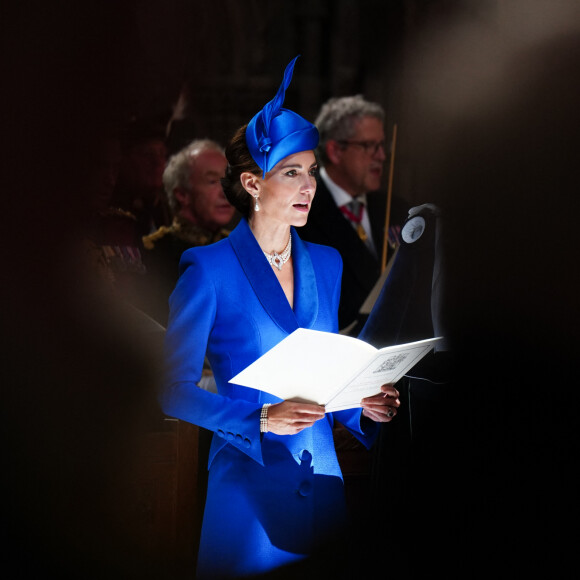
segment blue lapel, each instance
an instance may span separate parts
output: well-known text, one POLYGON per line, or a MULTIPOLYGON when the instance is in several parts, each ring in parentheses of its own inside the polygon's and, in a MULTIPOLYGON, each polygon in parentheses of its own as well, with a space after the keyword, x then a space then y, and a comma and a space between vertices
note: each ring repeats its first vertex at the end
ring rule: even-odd
POLYGON ((231 233, 228 238, 241 265, 261 304, 275 323, 287 333, 291 333, 299 327, 310 328, 315 322, 318 312, 318 294, 315 274, 310 255, 305 245, 299 237, 294 228, 291 228, 292 242, 292 255, 294 271, 294 311, 290 306, 282 289, 270 265, 265 258, 261 249, 249 227, 247 220, 243 218, 231 233))

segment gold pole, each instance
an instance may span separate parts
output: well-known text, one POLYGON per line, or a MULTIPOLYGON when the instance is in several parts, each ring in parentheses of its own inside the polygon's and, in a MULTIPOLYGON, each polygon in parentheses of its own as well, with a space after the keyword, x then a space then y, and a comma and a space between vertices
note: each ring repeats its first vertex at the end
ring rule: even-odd
POLYGON ((388 241, 389 231, 390 213, 392 194, 394 166, 397 132, 397 124, 395 123, 393 127, 392 143, 391 148, 391 155, 389 172, 387 196, 385 223, 382 255, 381 274, 385 271, 387 260, 388 241))

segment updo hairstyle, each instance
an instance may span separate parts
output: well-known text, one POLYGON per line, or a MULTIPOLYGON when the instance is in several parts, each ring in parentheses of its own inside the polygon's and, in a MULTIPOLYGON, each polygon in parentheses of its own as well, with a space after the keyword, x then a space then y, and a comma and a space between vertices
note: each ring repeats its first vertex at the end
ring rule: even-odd
POLYGON ((235 207, 242 216, 248 218, 253 210, 254 205, 252 196, 245 190, 241 183, 240 178, 241 174, 245 172, 249 172, 259 177, 262 175, 262 171, 252 157, 247 146, 246 139, 247 124, 239 128, 234 135, 225 149, 225 153, 228 163, 225 176, 222 180, 222 185, 226 196, 231 205, 235 207))

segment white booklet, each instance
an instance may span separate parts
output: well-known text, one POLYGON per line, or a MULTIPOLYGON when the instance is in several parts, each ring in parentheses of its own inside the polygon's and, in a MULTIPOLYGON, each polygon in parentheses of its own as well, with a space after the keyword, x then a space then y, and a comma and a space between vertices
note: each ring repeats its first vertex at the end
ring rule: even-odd
POLYGON ((433 338, 379 349, 357 338, 328 332, 299 328, 234 377, 228 382, 265 391, 282 399, 323 405, 328 412, 361 406, 361 399, 379 393, 381 385, 398 381, 433 348, 435 343, 443 338, 433 338))

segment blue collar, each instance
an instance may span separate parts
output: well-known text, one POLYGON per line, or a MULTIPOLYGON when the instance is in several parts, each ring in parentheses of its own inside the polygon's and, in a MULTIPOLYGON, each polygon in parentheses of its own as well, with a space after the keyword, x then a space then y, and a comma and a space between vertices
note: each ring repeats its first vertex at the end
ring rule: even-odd
POLYGON ((228 238, 245 273, 257 296, 264 308, 275 323, 287 333, 291 333, 299 327, 310 328, 314 323, 317 317, 319 300, 315 274, 309 252, 293 227, 291 228, 292 244, 292 255, 294 271, 294 310, 290 305, 271 266, 267 261, 245 218, 243 218, 231 233, 228 238))

